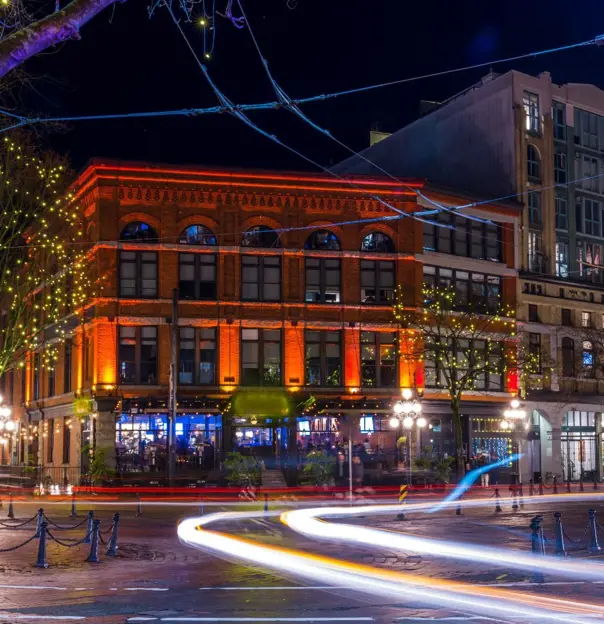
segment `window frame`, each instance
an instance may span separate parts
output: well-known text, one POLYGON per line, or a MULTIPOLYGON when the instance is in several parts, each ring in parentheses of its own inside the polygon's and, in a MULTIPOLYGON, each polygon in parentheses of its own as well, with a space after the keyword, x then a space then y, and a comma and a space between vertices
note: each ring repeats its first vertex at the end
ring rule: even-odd
POLYGON ((567 154, 565 150, 559 148, 554 150, 554 182, 557 184, 566 184, 568 180, 568 175, 567 154))
POLYGON ((271 255, 247 254, 241 254, 240 264, 241 268, 241 300, 246 301, 269 302, 282 302, 282 261, 281 256, 271 255), (247 267, 256 267, 257 271, 257 281, 245 281, 244 276, 244 269, 247 267), (266 282, 265 277, 268 269, 277 269, 279 276, 277 282, 266 282), (257 297, 245 296, 244 291, 244 285, 255 285, 257 288, 257 297), (277 284, 278 292, 278 296, 274 298, 267 296, 267 286, 277 284), (270 262, 276 263, 271 267, 270 262), (256 262, 251 262, 253 258, 256 262))
POLYGON ((343 339, 342 330, 319 330, 310 328, 305 330, 304 338, 305 342, 305 386, 329 388, 343 387, 343 381, 344 377, 342 353, 343 339), (311 383, 309 374, 308 353, 308 347, 312 345, 318 345, 319 354, 318 359, 319 372, 318 379, 318 383, 311 383), (328 363, 328 346, 337 345, 338 353, 337 359, 338 363, 337 367, 330 374, 328 363), (329 377, 336 369, 338 372, 338 383, 328 383, 329 377), (309 340, 309 334, 318 334, 318 340, 309 340), (333 340, 329 339, 330 333, 338 336, 337 340, 333 340))
POLYGON ((568 231, 569 218, 568 209, 568 202, 567 198, 560 195, 555 195, 555 228, 561 230, 568 231))
POLYGON ((398 353, 396 337, 396 332, 364 331, 360 331, 360 344, 361 352, 360 356, 361 364, 361 387, 374 389, 377 388, 394 388, 398 387, 399 371, 398 353), (388 368, 392 368, 392 383, 384 383, 383 379, 385 370, 382 363, 381 350, 381 346, 390 346, 394 349, 393 366, 388 368), (374 362, 367 366, 373 366, 375 370, 375 386, 367 383, 364 371, 364 362, 374 362), (374 350, 374 360, 364 359, 364 345, 371 345, 374 350), (391 336, 394 338, 390 341, 382 341, 382 339, 391 336), (363 339, 364 337, 372 336, 372 340, 363 339))
POLYGON ((529 332, 528 336, 529 340, 528 346, 529 348, 529 354, 531 358, 535 358, 532 363, 535 362, 536 370, 531 371, 532 374, 540 374, 542 371, 541 333, 535 332, 529 332))
POLYGON ((66 338, 64 345, 63 376, 63 392, 66 393, 71 392, 72 388, 72 377, 73 355, 73 338, 66 338))
MULTIPOLYGON (((158 385, 159 361, 159 335, 158 326, 152 325, 139 326, 119 325, 117 334, 118 342, 117 346, 118 378, 119 385, 158 385), (142 367, 143 363, 142 354, 142 343, 143 329, 151 329, 155 330, 155 370, 153 383, 142 378, 142 367), (124 381, 121 372, 123 361, 131 362, 121 357, 122 329, 134 329, 134 358, 133 362, 134 370, 134 381, 124 381)), ((144 360, 148 363, 154 360, 144 360)))
POLYGON ((361 258, 360 263, 360 300, 363 305, 391 305, 394 300, 394 294, 396 286, 396 264, 394 260, 377 260, 366 258, 361 258), (363 276, 371 275, 373 278, 373 287, 363 285, 363 276), (386 275, 391 275, 391 287, 382 287, 382 282, 386 275), (363 293, 368 290, 373 290, 374 294, 373 301, 368 301, 369 297, 363 293), (383 293, 386 293, 390 290, 390 296, 381 297, 383 293), (384 265, 389 265, 389 267, 384 267, 384 265))
POLYGON ((539 94, 524 89, 523 94, 523 107, 525 115, 525 128, 527 132, 539 135, 541 134, 540 103, 539 94))
POLYGON ((119 297, 123 299, 152 299, 157 298, 158 294, 159 280, 159 271, 158 252, 153 250, 149 251, 145 250, 129 250, 119 249, 118 254, 118 287, 119 297), (155 270, 154 285, 153 293, 143 294, 143 266, 155 266, 155 270), (124 278, 122 274, 122 267, 129 264, 134 265, 134 278, 124 278), (134 294, 125 294, 125 287, 123 283, 125 279, 134 280, 134 294), (134 254, 133 260, 129 258, 124 258, 124 254, 134 254), (150 257, 145 259, 143 254, 149 254, 150 257))
POLYGON ((526 152, 527 160, 527 174, 529 181, 541 182, 541 157, 539 151, 536 146, 531 143, 527 143, 527 148, 526 152))
POLYGON ((562 377, 575 377, 576 373, 575 356, 575 349, 574 340, 567 336, 562 338, 561 344, 562 364, 562 377))
POLYGON ((566 140, 566 104, 552 99, 552 114, 554 138, 560 140, 566 140))
POLYGON ((567 279, 569 276, 569 243, 567 240, 557 239, 555 245, 555 270, 556 276, 563 279, 567 279))
POLYGON ((543 212, 541 192, 539 191, 528 191, 527 203, 529 219, 529 227, 542 227, 543 223, 543 212))
MULTIPOLYGON (((282 328, 274 329, 270 328, 242 327, 240 335, 241 341, 241 355, 240 360, 241 382, 241 386, 258 387, 275 387, 283 385, 284 366, 283 347, 283 333, 282 328), (266 364, 266 351, 265 346, 268 344, 279 344, 279 379, 274 383, 266 383, 264 379, 266 364), (259 383, 255 384, 249 384, 245 378, 244 343, 257 343, 257 369, 255 369, 258 374, 259 383), (254 340, 244 338, 244 332, 247 330, 254 330, 258 332, 258 338, 254 340), (279 340, 266 339, 265 332, 279 332, 279 340)), ((250 370, 255 370, 248 367, 246 368, 250 370)))
POLYGON ((218 295, 218 270, 217 253, 193 253, 184 251, 179 253, 179 260, 178 267, 179 299, 187 301, 213 301, 217 299, 218 295), (208 280, 202 279, 202 266, 212 266, 214 274, 214 280, 208 280), (182 267, 193 266, 193 280, 183 280, 181 276, 182 267), (182 283, 193 283, 193 296, 183 296, 183 288, 182 283), (213 284, 213 293, 206 296, 202 296, 201 283, 206 284, 213 284), (189 261, 188 256, 191 256, 192 261, 189 261))
POLYGON ((342 263, 340 257, 312 256, 305 257, 305 304, 342 305, 342 263), (309 281, 308 277, 309 269, 309 262, 318 262, 318 267, 312 266, 309 270, 318 270, 319 276, 319 280, 316 288, 318 288, 318 299, 309 299, 309 281), (333 289, 336 294, 334 286, 328 286, 326 278, 328 271, 337 271, 338 278, 337 293, 337 301, 327 301, 327 291, 333 289), (327 266, 328 262, 337 263, 337 268, 327 266))
MULTIPOLYGON (((178 340, 179 347, 178 352, 178 384, 189 387, 192 386, 216 386, 218 377, 218 334, 217 327, 205 327, 201 328, 191 327, 179 327, 178 340), (193 373, 191 382, 183 381, 182 376, 181 363, 184 361, 182 357, 183 330, 188 331, 192 330, 193 334, 192 340, 194 345, 193 352, 193 373), (201 342, 214 342, 213 356, 213 375, 211 381, 203 382, 201 373, 202 355, 201 342), (207 331, 213 331, 213 337, 207 337, 203 335, 207 331)), ((204 351, 211 352, 212 350, 205 349, 204 351)), ((191 338, 186 339, 191 341, 191 338)))
POLYGON ((71 445, 71 423, 69 418, 65 417, 63 420, 63 434, 62 463, 70 465, 71 445))

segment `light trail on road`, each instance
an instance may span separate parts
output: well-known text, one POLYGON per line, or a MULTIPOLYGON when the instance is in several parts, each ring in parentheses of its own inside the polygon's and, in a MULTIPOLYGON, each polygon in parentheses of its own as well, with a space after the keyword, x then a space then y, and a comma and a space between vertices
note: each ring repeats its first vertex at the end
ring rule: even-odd
MULTIPOLYGON (((223 512, 183 521, 178 528, 179 538, 188 545, 227 557, 245 561, 251 565, 258 565, 309 580, 315 585, 319 581, 331 586, 346 587, 374 596, 380 596, 398 600, 406 599, 432 606, 436 604, 462 612, 488 616, 496 615, 517 621, 538 620, 582 624, 587 624, 604 615, 604 609, 600 606, 526 593, 423 577, 404 572, 395 572, 284 548, 266 545, 204 528, 212 523, 263 517, 265 513, 223 512)), ((315 510, 320 513, 325 510, 315 510)))
MULTIPOLYGON (((583 561, 579 562, 562 559, 558 557, 540 556, 494 547, 469 545, 448 541, 418 537, 398 532, 340 523, 335 524, 322 520, 328 517, 343 517, 358 515, 371 515, 387 513, 398 513, 401 505, 379 506, 372 505, 353 508, 342 507, 306 509, 284 512, 281 516, 281 521, 293 530, 310 537, 348 543, 360 544, 367 547, 381 547, 391 550, 412 551, 419 554, 427 554, 439 557, 465 560, 490 564, 504 567, 565 577, 600 581, 604 581, 604 568, 601 564, 583 561)), ((411 505, 406 508, 405 514, 414 509, 411 505)))

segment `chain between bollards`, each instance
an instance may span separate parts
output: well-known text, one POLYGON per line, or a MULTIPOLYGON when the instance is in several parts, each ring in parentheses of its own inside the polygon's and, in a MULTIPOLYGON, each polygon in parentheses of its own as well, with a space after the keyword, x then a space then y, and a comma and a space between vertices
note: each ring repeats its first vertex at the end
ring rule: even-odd
POLYGON ((43 521, 40 524, 40 530, 38 546, 38 550, 37 559, 35 567, 40 568, 48 568, 48 564, 46 560, 46 547, 47 523, 43 521))
POLYGON ((118 546, 117 542, 118 540, 118 527, 120 518, 119 513, 115 512, 113 516, 113 520, 112 531, 106 555, 113 557, 117 556, 118 546))
POLYGON ((589 551, 593 553, 598 552, 602 549, 601 548, 598 543, 597 528, 596 511, 590 508, 588 512, 589 514, 590 540, 589 551))
POLYGON ((87 557, 86 561, 92 563, 99 563, 100 561, 98 555, 99 533, 99 528, 100 520, 96 519, 93 522, 92 536, 90 552, 88 557, 87 557))
POLYGON ((554 515, 556 525, 555 526, 555 555, 561 557, 567 556, 564 543, 564 532, 561 518, 562 514, 560 512, 556 512, 554 515))
POLYGON ((16 516, 14 514, 13 497, 13 496, 11 492, 9 495, 9 504, 7 517, 12 519, 16 516))

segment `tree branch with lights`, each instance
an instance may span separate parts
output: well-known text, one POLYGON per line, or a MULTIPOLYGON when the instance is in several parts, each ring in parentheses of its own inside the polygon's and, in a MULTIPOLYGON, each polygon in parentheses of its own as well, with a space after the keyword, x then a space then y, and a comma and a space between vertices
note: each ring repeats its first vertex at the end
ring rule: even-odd
POLYGON ((69 205, 70 196, 65 194, 66 164, 56 153, 39 149, 32 135, 22 133, 13 138, 5 137, 0 146, 0 298, 0 376, 13 369, 24 366, 27 354, 36 351, 40 354, 37 360, 39 368, 53 368, 57 357, 57 346, 71 330, 78 318, 75 313, 93 293, 93 283, 87 269, 86 247, 83 243, 83 230, 79 214, 69 205))
POLYGON ((516 325, 513 308, 502 304, 498 295, 490 299, 474 301, 471 297, 462 302, 452 286, 436 284, 423 284, 421 305, 405 305, 403 289, 399 286, 394 306, 394 324, 403 330, 398 349, 404 361, 423 365, 426 387, 435 388, 447 395, 453 418, 453 424, 457 453, 457 467, 459 476, 464 473, 465 461, 463 450, 462 399, 470 393, 505 390, 505 373, 520 367, 516 334, 516 325))

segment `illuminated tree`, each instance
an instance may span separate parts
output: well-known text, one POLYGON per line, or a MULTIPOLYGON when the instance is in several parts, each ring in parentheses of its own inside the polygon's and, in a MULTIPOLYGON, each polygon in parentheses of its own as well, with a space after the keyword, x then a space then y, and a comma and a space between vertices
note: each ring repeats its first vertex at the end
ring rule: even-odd
POLYGON ((31 135, 21 134, 10 138, 5 136, 0 145, 0 375, 23 364, 27 353, 36 351, 35 365, 41 368, 53 368, 57 353, 57 346, 78 322, 77 314, 88 297, 93 294, 93 284, 87 270, 88 265, 83 237, 83 229, 77 210, 69 204, 71 196, 65 193, 67 172, 65 162, 54 152, 39 150, 31 135))
POLYGON ((478 297, 466 296, 447 284, 427 283, 422 288, 423 299, 420 307, 405 305, 402 290, 399 285, 394 306, 394 323, 403 330, 399 347, 402 357, 408 361, 423 364, 426 387, 436 389, 447 395, 452 414, 457 456, 457 470, 459 475, 464 474, 465 460, 463 451, 462 400, 466 394, 505 390, 505 374, 519 367, 518 344, 515 338, 516 325, 512 307, 502 305, 498 292, 484 293, 478 297))

